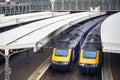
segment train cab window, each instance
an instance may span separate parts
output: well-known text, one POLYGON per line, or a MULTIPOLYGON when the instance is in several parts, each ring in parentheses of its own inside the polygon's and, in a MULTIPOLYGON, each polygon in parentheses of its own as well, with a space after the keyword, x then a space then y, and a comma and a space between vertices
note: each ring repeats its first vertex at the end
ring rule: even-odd
POLYGON ((83 57, 86 58, 92 58, 92 59, 96 58, 96 52, 89 51, 85 51, 83 54, 83 57))
POLYGON ((56 51, 55 55, 58 56, 67 56, 68 54, 68 50, 56 50, 56 51))

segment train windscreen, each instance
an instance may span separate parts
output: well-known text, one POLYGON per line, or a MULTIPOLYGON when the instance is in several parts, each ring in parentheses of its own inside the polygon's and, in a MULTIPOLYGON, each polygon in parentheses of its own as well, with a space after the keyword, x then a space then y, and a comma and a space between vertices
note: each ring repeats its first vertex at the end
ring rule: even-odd
POLYGON ((58 56, 67 56, 68 54, 68 50, 56 50, 56 51, 55 55, 58 56))
POLYGON ((92 59, 96 58, 96 52, 88 51, 84 51, 83 56, 85 58, 92 58, 92 59))

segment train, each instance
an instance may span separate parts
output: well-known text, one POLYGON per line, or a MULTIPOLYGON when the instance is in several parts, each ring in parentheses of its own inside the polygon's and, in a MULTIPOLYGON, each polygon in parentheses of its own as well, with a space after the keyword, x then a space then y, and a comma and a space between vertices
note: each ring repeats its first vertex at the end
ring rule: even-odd
POLYGON ((80 53, 79 58, 79 60, 78 64, 80 72, 87 74, 93 74, 101 72, 100 71, 101 66, 102 62, 102 49, 101 42, 100 31, 100 27, 101 23, 99 24, 94 28, 90 31, 83 43, 80 50, 79 55, 80 53))
POLYGON ((101 18, 94 19, 90 21, 89 21, 82 25, 78 27, 71 32, 65 37, 58 42, 54 47, 52 51, 51 59, 50 63, 51 61, 51 68, 53 68, 55 70, 71 70, 72 67, 76 58, 79 54, 80 49, 82 44, 90 30, 91 30, 99 23, 105 19, 104 17, 99 17, 101 18))

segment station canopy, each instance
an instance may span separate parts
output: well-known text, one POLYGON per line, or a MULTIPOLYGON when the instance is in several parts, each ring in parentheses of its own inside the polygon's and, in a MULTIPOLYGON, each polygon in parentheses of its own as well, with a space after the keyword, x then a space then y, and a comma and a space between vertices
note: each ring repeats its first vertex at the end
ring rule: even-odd
POLYGON ((119 37, 120 33, 120 12, 116 13, 110 16, 106 19, 105 20, 102 24, 101 27, 101 34, 102 46, 103 52, 116 53, 120 53, 120 35, 119 37))

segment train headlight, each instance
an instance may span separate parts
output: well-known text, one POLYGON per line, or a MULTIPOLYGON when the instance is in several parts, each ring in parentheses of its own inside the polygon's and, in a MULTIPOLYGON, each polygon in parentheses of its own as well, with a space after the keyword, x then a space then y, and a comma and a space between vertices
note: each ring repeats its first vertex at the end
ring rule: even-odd
POLYGON ((99 65, 95 64, 92 66, 96 67, 99 65))
POLYGON ((68 62, 64 62, 64 64, 68 64, 68 62))
POLYGON ((80 66, 84 66, 86 64, 80 64, 80 66))

